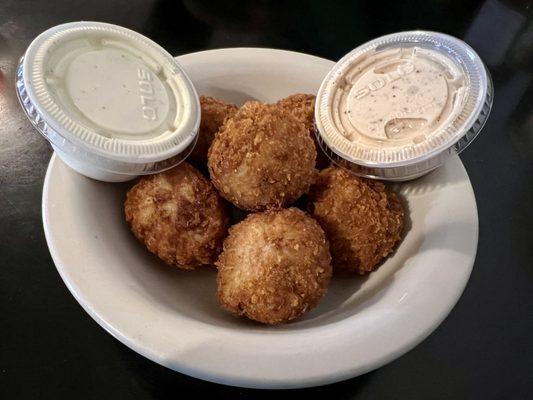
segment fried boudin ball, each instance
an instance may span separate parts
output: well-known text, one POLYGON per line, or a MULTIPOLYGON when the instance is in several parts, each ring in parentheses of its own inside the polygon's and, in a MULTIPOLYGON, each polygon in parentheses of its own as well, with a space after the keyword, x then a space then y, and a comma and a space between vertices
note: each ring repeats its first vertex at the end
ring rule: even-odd
POLYGON ((396 194, 390 190, 381 182, 358 177, 347 171, 338 167, 332 166, 318 173, 317 183, 311 188, 309 195, 309 212, 320 224, 326 233, 330 244, 333 269, 338 270, 344 270, 355 271, 362 274, 372 271, 390 254, 394 251, 402 236, 404 224, 404 210, 402 204, 396 194))
POLYGON ((240 208, 251 211, 255 211, 286 206, 293 202, 308 190, 317 172, 314 168, 316 156, 315 148, 304 125, 288 112, 274 105, 263 104, 258 102, 247 102, 236 114, 226 119, 215 138, 208 152, 208 166, 212 182, 224 197, 240 208))
POLYGON ((305 125, 313 141, 314 141, 317 154, 316 166, 320 169, 324 168, 330 163, 329 159, 321 149, 317 139, 317 131, 314 118, 314 113, 316 96, 312 94, 295 94, 278 101, 276 104, 280 107, 288 111, 305 125))
POLYGON ((200 96, 201 114, 201 120, 197 142, 190 156, 190 161, 200 166, 206 166, 208 150, 216 134, 226 118, 234 114, 238 109, 234 104, 227 104, 215 98, 207 96, 200 96))
POLYGON ((311 94, 294 94, 276 102, 276 104, 290 112, 299 120, 304 123, 309 132, 313 132, 315 123, 314 122, 314 111, 316 96, 311 94))
POLYGON ((125 203, 125 215, 135 236, 146 245, 148 249, 168 264, 184 269, 192 269, 202 265, 213 264, 221 250, 223 240, 227 233, 229 214, 227 204, 220 198, 212 184, 198 171, 186 162, 167 171, 153 175, 142 177, 138 183, 128 191, 125 203))
POLYGON ((331 276, 330 254, 326 237, 318 223, 301 210, 294 208, 251 214, 244 220, 230 229, 230 234, 224 242, 224 248, 216 264, 218 268, 218 288, 217 293, 219 301, 224 308, 237 315, 242 315, 265 324, 276 324, 291 321, 315 306, 326 292, 331 276))

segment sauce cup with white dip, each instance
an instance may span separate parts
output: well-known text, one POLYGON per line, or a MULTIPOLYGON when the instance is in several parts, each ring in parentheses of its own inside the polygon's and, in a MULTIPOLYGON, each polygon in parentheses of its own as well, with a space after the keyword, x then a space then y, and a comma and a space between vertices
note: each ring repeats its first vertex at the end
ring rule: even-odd
POLYGON ((17 92, 24 111, 37 130, 48 139, 58 156, 68 165, 81 174, 99 180, 111 182, 127 181, 139 175, 154 173, 173 167, 186 158, 196 143, 200 119, 200 108, 198 96, 190 80, 175 59, 157 44, 140 34, 125 28, 109 24, 93 22, 76 22, 56 26, 40 34, 30 45, 22 58, 17 71, 17 92))
POLYGON ((342 58, 329 73, 323 82, 318 93, 315 109, 315 118, 318 130, 317 138, 325 153, 336 163, 362 176, 395 181, 409 180, 423 175, 441 165, 450 154, 461 152, 480 132, 490 112, 493 96, 493 88, 489 73, 478 55, 463 41, 445 34, 421 31, 413 31, 388 35, 371 41, 355 49, 342 58))

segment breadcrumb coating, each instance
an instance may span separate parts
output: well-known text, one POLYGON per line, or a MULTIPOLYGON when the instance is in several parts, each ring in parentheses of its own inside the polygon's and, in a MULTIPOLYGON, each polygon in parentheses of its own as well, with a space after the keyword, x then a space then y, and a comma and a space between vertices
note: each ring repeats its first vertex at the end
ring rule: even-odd
POLYGON ((328 242, 322 229, 316 221, 299 209, 290 208, 281 210, 251 214, 244 220, 230 229, 230 234, 224 242, 224 248, 216 264, 218 268, 218 288, 217 293, 220 304, 226 309, 237 315, 242 315, 265 324, 277 324, 293 320, 315 306, 326 292, 332 272, 328 242))
POLYGON ((280 107, 290 112, 295 117, 305 125, 314 143, 317 154, 316 167, 320 169, 327 167, 331 162, 325 153, 321 149, 317 139, 317 130, 314 117, 314 113, 316 96, 312 94, 295 94, 278 101, 276 104, 280 107))
POLYGON ((308 190, 314 179, 316 173, 315 167, 316 151, 305 126, 288 112, 274 105, 263 104, 258 102, 247 102, 231 117, 227 118, 213 141, 208 154, 208 166, 211 179, 214 185, 225 198, 241 209, 255 211, 288 206, 308 190))
POLYGON ((193 269, 202 265, 213 264, 221 250, 223 240, 227 233, 229 214, 227 204, 221 199, 212 185, 203 175, 188 163, 183 163, 167 171, 153 175, 142 177, 136 185, 129 190, 125 203, 125 215, 133 233, 148 249, 168 264, 184 269, 193 269))
POLYGON ((232 115, 238 110, 237 106, 231 104, 227 104, 220 100, 209 96, 200 96, 201 115, 201 119, 197 142, 189 157, 191 162, 200 167, 205 167, 207 160, 207 156, 208 150, 216 134, 226 118, 232 115))
POLYGON ((335 166, 331 166, 319 173, 316 184, 312 187, 308 197, 308 209, 310 213, 320 224, 326 233, 329 241, 332 257, 332 263, 335 270, 344 270, 353 271, 363 274, 375 270, 385 258, 391 254, 399 243, 403 234, 405 212, 402 204, 396 194, 379 181, 360 178, 345 170, 335 166))

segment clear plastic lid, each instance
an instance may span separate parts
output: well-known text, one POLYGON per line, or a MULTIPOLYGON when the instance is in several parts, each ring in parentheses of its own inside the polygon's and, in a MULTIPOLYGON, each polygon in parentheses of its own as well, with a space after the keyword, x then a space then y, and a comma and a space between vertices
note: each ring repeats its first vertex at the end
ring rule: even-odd
POLYGON ((338 62, 324 80, 318 93, 315 111, 319 142, 323 149, 333 161, 363 176, 394 180, 407 180, 421 175, 442 164, 449 154, 462 151, 480 131, 490 111, 492 103, 492 83, 488 72, 478 55, 463 41, 444 34, 420 31, 412 31, 388 35, 371 41, 351 51, 338 62))
POLYGON ((191 82, 175 59, 161 47, 142 35, 122 27, 98 22, 77 22, 56 26, 39 35, 30 45, 21 60, 17 75, 17 91, 24 110, 37 129, 58 149, 69 156, 108 171, 132 175, 155 172, 171 167, 189 154, 196 141, 200 119, 200 109, 198 96, 191 82))

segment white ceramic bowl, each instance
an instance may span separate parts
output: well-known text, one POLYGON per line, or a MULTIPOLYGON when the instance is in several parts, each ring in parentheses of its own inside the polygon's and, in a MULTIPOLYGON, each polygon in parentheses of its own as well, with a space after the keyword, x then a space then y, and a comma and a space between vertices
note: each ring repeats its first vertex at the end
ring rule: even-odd
MULTIPOLYGON (((454 156, 442 167, 418 180, 402 184, 401 189, 409 204, 411 227, 398 251, 375 272, 366 277, 334 277, 328 293, 318 307, 296 322, 277 327, 267 327, 234 317, 219 309, 215 297, 215 270, 185 272, 168 267, 146 251, 131 234, 123 216, 123 200, 129 184, 108 184, 91 180, 74 172, 54 156, 49 165, 43 192, 43 219, 48 245, 58 270, 71 292, 89 314, 105 329, 130 348, 156 362, 180 372, 203 379, 238 386, 265 388, 292 388, 319 385, 347 379, 374 369, 404 354, 431 333, 448 314, 459 298, 468 280, 475 257, 478 233, 477 209, 469 179, 458 157, 454 156)), ((279 50, 238 48, 201 52, 178 57, 199 93, 238 103, 251 99, 270 102, 296 92, 316 92, 322 80, 333 65, 331 61, 307 55, 279 50)))

